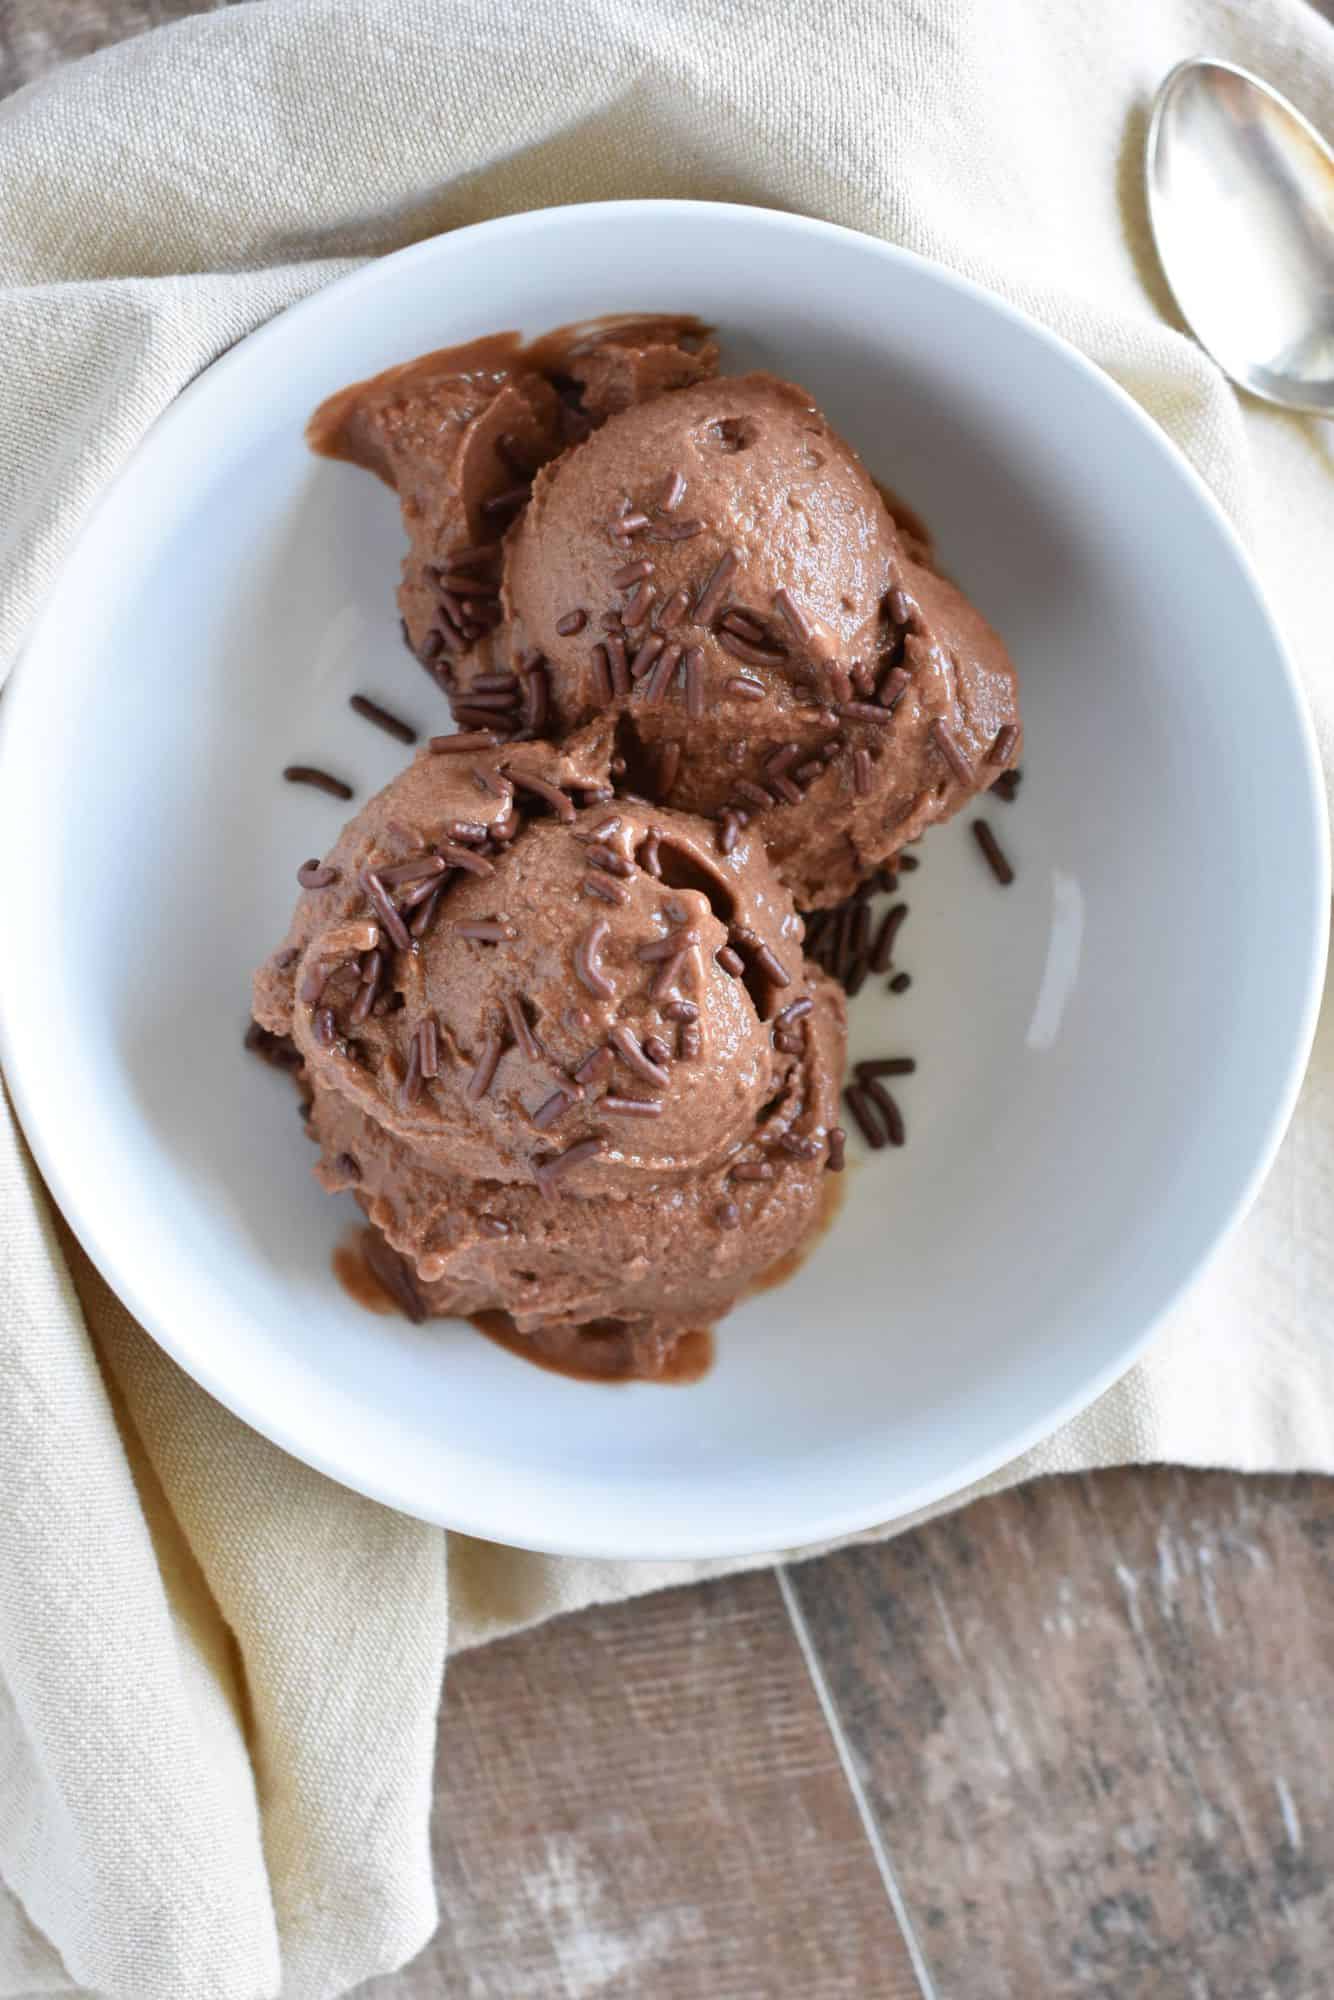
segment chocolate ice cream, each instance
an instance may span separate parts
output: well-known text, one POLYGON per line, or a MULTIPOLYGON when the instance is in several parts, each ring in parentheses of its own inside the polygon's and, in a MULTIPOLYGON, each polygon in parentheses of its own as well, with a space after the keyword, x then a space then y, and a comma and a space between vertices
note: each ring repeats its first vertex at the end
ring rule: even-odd
POLYGON ((256 977, 254 1016, 272 1034, 289 1036, 303 1062, 325 1185, 353 1190, 387 1243, 409 1262, 425 1309, 448 1314, 500 1309, 544 1352, 595 1320, 626 1373, 657 1373, 677 1336, 716 1317, 770 1264, 800 1243, 816 1221, 843 1060, 843 996, 801 957, 801 923, 757 842, 747 836, 721 856, 707 821, 609 794, 609 725, 561 752, 545 744, 425 752, 351 822, 300 898, 287 941, 256 977))
POLYGON ((465 663, 472 677, 486 672, 493 656, 488 637, 499 617, 497 594, 502 536, 528 498, 536 470, 613 414, 644 398, 715 373, 718 350, 705 328, 690 316, 622 317, 556 331, 526 348, 517 334, 501 333, 416 358, 327 398, 312 419, 307 434, 314 450, 368 468, 397 492, 409 541, 398 593, 406 640, 447 692, 465 663))
POLYGON ((1015 675, 1003 642, 958 589, 931 567, 916 536, 900 534, 868 472, 799 386, 765 375, 714 378, 716 351, 693 321, 621 321, 475 361, 485 342, 451 363, 427 358, 336 398, 316 419, 317 435, 397 483, 413 543, 400 596, 413 648, 440 664, 461 726, 495 725, 567 738, 607 712, 619 719, 618 747, 637 789, 715 819, 723 843, 752 824, 802 907, 834 904, 933 821, 948 817, 1017 760, 1021 748, 1015 675), (530 670, 502 685, 500 672, 530 670))
MULTIPOLYGON (((721 1315, 763 1272, 810 1241, 844 1151, 837 1106, 844 1058, 845 996, 804 953, 799 906, 812 911, 812 947, 850 988, 889 969, 902 907, 871 928, 872 879, 928 826, 1013 769, 1022 747, 1014 671, 1001 639, 936 565, 914 523, 898 526, 872 478, 801 387, 766 374, 720 378, 710 331, 686 316, 620 317, 523 343, 507 333, 427 356, 333 396, 311 420, 312 445, 371 469, 397 491, 409 540, 399 592, 405 638, 448 699, 455 726, 352 820, 324 863, 308 864, 288 940, 255 978, 255 1018, 298 1073, 326 1187, 356 1193, 395 1295, 415 1314, 498 1315, 525 1350, 605 1373, 662 1374, 681 1336, 721 1315)), ((873 1063, 848 1098, 871 1143, 902 1143, 903 1122, 873 1063), (878 1137, 864 1098, 888 1120, 878 1137)))

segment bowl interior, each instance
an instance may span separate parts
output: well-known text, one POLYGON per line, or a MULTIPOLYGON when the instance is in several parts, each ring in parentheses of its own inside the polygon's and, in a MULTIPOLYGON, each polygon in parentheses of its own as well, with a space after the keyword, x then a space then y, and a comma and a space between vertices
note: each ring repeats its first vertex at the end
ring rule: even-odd
POLYGON ((155 429, 68 563, 8 695, 0 797, 14 936, 39 940, 0 973, 8 1063, 29 1135, 67 1213, 107 1275, 158 1338, 219 1397, 300 1456, 411 1511, 514 1543, 625 1555, 723 1553, 795 1543, 871 1523, 947 1491, 1018 1450, 1114 1377, 1247 1199, 1284 1123, 1308 1042, 1324 945, 1324 830, 1308 724, 1251 574, 1203 489, 1128 401, 1074 356, 994 302, 907 255, 788 215, 705 206, 629 204, 516 218, 427 243, 362 272, 274 323, 210 369, 155 429), (762 366, 803 381, 872 468, 928 519, 947 565, 1003 632, 1020 666, 1028 752, 1020 802, 986 808, 1019 872, 1000 892, 959 824, 927 838, 900 957, 915 983, 901 998, 873 980, 854 1008, 853 1054, 911 1052, 920 1065, 901 1093, 911 1139, 902 1153, 867 1155, 854 1140, 841 1214, 800 1273, 723 1322, 711 1375, 689 1389, 584 1387, 527 1367, 464 1328, 369 1316, 333 1279, 330 1254, 356 1213, 317 1191, 289 1087, 241 1052, 250 970, 284 929, 299 861, 332 841, 343 808, 278 776, 297 756, 345 774, 363 799, 398 768, 401 752, 346 709, 361 689, 427 728, 444 726, 438 696, 400 644, 392 595, 402 543, 394 498, 364 474, 309 457, 302 424, 329 390, 415 352, 506 325, 529 331, 625 307, 691 309, 721 327, 728 369, 762 366))

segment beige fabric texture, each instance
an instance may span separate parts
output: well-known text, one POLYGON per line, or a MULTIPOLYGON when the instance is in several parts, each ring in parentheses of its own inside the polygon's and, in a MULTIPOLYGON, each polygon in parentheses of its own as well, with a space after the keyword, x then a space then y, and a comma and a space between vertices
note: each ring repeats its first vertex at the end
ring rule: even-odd
MULTIPOLYGON (((97 495, 178 390, 240 335, 361 258, 498 213, 614 195, 725 198, 806 211, 895 241, 968 273, 1065 335, 1127 388, 1179 443, 1248 537, 1304 674, 1330 769, 1334 672, 1327 584, 1334 506, 1330 431, 1241 401, 1180 330, 1148 244, 1138 168, 1149 96, 1171 63, 1204 48, 1260 69, 1327 130, 1334 127, 1334 30, 1300 0, 1026 0, 551 0, 540 9, 505 0, 276 0, 190 20, 72 66, 0 106, 0 665, 11 666, 33 614, 97 495)), ((705 1566, 560 1561, 449 1537, 347 1493, 250 1433, 181 1374, 110 1295, 54 1216, 6 1109, 0 1148, 0 1996, 79 1991, 129 2000, 316 2000, 411 1957, 435 1923, 427 1837, 434 1729, 445 1653, 573 1608, 701 1575, 705 1566)), ((1062 1433, 986 1484, 1132 1460, 1334 1470, 1334 1025, 1326 1021, 1292 1130, 1254 1212, 1139 1367, 1062 1433)))

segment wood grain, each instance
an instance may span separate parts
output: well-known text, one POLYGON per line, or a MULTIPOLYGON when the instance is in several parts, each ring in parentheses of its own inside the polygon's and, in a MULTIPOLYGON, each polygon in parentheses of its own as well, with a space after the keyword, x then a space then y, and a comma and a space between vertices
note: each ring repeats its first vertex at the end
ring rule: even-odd
POLYGON ((1330 1990, 1329 1958, 1334 1926, 1334 1800, 1328 1775, 1334 1695, 1334 1482, 1131 1469, 1019 1490, 879 1547, 847 1551, 791 1575, 937 1992, 980 2000, 1042 1995, 1044 2000, 1309 2000, 1330 1990))
POLYGON ((436 1938, 409 1970, 358 1988, 362 2000, 586 2000, 589 1995, 694 2000, 916 2000, 919 1989, 775 1580, 766 1573, 702 1585, 555 1622, 451 1663, 443 1717, 435 1837, 442 1922, 436 1938))

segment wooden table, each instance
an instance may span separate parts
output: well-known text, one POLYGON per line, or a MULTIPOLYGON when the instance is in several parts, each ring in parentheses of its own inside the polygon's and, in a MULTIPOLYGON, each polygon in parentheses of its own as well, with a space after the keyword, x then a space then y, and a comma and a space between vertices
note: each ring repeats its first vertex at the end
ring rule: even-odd
MULTIPOLYGON (((435 1835, 442 1927, 414 1967, 359 1989, 366 2000, 917 2000, 1313 2000, 1334 1990, 1334 1798, 1329 1769, 1334 1710, 1334 1481, 1154 1470, 1046 1481, 877 1546, 570 1618, 454 1662, 441 1734, 435 1835)), ((199 9, 195 0, 0 0, 0 93, 100 44, 199 9)))

